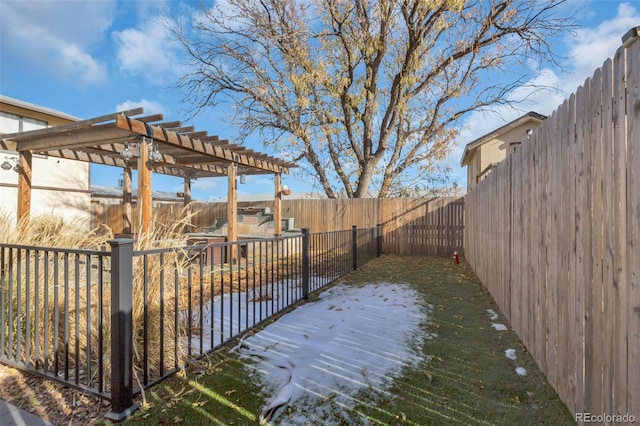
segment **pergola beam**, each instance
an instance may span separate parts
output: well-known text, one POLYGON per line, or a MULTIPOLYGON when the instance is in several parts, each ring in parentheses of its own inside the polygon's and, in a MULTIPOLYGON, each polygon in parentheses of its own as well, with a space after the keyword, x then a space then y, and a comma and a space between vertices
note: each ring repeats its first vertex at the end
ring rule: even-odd
POLYGON ((16 151, 17 150, 16 148, 17 144, 14 142, 7 140, 2 139, 1 141, 0 139, 0 148, 6 150, 12 151, 16 151))
POLYGON ((208 132, 206 131, 195 131, 193 132, 185 133, 185 135, 190 137, 193 138, 198 138, 203 139, 201 138, 207 137, 208 132))
POLYGON ((181 121, 173 121, 171 122, 167 122, 155 124, 154 125, 161 128, 173 128, 180 127, 181 125, 181 121))
POLYGON ((224 160, 253 168, 265 170, 273 173, 280 172, 288 173, 288 168, 283 165, 278 165, 273 162, 261 159, 257 159, 243 154, 239 154, 229 149, 223 148, 207 143, 164 129, 141 122, 129 117, 122 116, 118 116, 116 120, 116 126, 121 129, 127 130, 145 136, 150 137, 161 142, 195 152, 205 154, 212 157, 224 160))
POLYGON ((94 153, 91 152, 77 151, 66 149, 59 149, 61 150, 47 151, 46 155, 54 157, 86 162, 111 166, 122 167, 126 167, 127 165, 126 161, 122 158, 94 153))
POLYGON ((195 131, 195 127, 193 126, 183 126, 185 127, 165 128, 165 129, 176 133, 183 134, 187 134, 195 131))
POLYGON ((21 137, 26 133, 30 136, 49 135, 53 133, 58 133, 72 130, 80 128, 85 128, 89 126, 94 127, 95 124, 114 120, 119 116, 132 116, 142 114, 145 110, 141 107, 132 109, 88 119, 67 124, 24 132, 20 132, 2 135, 2 139, 10 140, 14 138, 21 137))
POLYGON ((53 135, 47 135, 43 134, 39 135, 28 135, 29 139, 23 139, 19 142, 18 149, 21 151, 29 150, 33 152, 45 151, 58 148, 77 149, 87 147, 95 146, 97 141, 101 144, 110 143, 117 141, 123 142, 131 138, 131 135, 121 129, 113 127, 111 123, 83 128, 82 130, 71 133, 60 132, 53 135))
MULTIPOLYGON (((128 167, 137 168, 136 162, 126 162, 120 155, 116 147, 101 145, 100 149, 96 148, 92 148, 85 151, 62 150, 52 151, 45 153, 50 156, 61 158, 117 167, 128 167)), ((177 165, 176 159, 172 156, 162 154, 162 160, 156 163, 152 163, 151 166, 155 171, 160 173, 178 177, 193 176, 188 174, 191 171, 198 173, 200 177, 217 177, 226 176, 227 171, 226 166, 222 166, 213 164, 195 164, 181 165, 178 167, 171 167, 177 165), (179 169, 187 169, 180 173, 179 169)))
POLYGON ((156 121, 160 121, 164 118, 163 114, 159 113, 160 114, 155 114, 147 116, 141 117, 139 117, 136 119, 147 123, 156 121))

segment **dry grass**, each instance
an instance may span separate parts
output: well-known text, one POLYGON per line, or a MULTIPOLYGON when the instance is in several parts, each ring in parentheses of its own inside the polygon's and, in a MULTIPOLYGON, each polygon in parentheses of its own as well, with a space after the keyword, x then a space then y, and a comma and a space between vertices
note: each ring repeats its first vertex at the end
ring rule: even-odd
POLYGON ((85 232, 86 227, 81 221, 66 221, 62 217, 52 214, 45 214, 34 217, 28 222, 16 223, 14 218, 0 209, 0 239, 2 243, 64 248, 101 249, 109 239, 113 238, 113 234, 109 232, 104 235, 98 235, 98 229, 85 232))
MULTIPOLYGON (((73 253, 59 256, 32 251, 29 256, 16 250, 4 252, 3 288, 7 321, 3 324, 6 336, 15 336, 15 340, 10 347, 8 341, 3 349, 19 362, 62 369, 68 366, 70 377, 75 378, 77 368, 80 382, 87 383, 95 379, 101 338, 105 385, 109 383, 110 359, 110 266, 108 257, 102 265, 97 264, 97 257, 73 253), (85 378, 88 351, 93 379, 85 378), (16 345, 18 336, 22 339, 21 346, 16 345), (19 264, 21 269, 21 276, 16 272, 19 264), (102 316, 97 315, 102 304, 102 316), (13 316, 9 325, 9 310, 13 316), (35 323, 36 318, 40 319, 37 327, 35 323)), ((85 232, 81 223, 68 222, 58 216, 46 215, 35 217, 28 222, 17 223, 8 215, 0 213, 0 241, 7 244, 66 249, 109 250, 108 241, 114 237, 111 230, 103 228, 85 232)), ((160 327, 158 319, 158 295, 160 286, 159 271, 159 258, 154 256, 144 266, 142 257, 134 257, 133 277, 134 364, 137 370, 141 368, 146 306, 148 337, 148 353, 155 357, 160 353, 159 341, 160 327), (147 302, 143 291, 145 275, 147 280, 147 302)), ((183 230, 189 225, 189 216, 185 213, 169 227, 161 224, 151 227, 157 230, 135 242, 134 251, 175 246, 177 240, 184 240, 183 230)), ((183 275, 189 266, 185 256, 178 251, 168 251, 164 260, 164 271, 167 276, 183 275)), ((166 323, 162 331, 166 341, 172 342, 177 331, 166 323)), ((149 359, 151 365, 158 364, 149 359)), ((167 362, 175 362, 169 358, 167 362)))
MULTIPOLYGON (((88 272, 92 270, 90 257, 76 254, 55 256, 50 252, 32 250, 28 256, 26 251, 4 249, 2 257, 2 288, 4 304, 2 308, 5 315, 4 336, 21 337, 21 345, 6 343, 2 350, 8 357, 27 364, 31 363, 48 369, 69 367, 75 375, 75 353, 79 359, 78 365, 86 362, 86 352, 89 347, 93 360, 98 357, 98 336, 99 318, 96 314, 100 296, 98 286, 91 285, 93 280, 88 272), (87 318, 87 305, 92 305, 93 317, 87 318), (64 290, 65 276, 72 277, 70 285, 64 290), (56 313, 61 318, 56 327, 56 313), (76 335, 76 324, 80 332, 76 335), (69 336, 65 341, 65 331, 69 336), (11 323, 8 318, 11 313, 11 323), (64 319, 68 320, 66 327, 64 319)), ((51 214, 37 216, 26 222, 16 223, 14 219, 5 213, 0 213, 0 242, 8 244, 65 249, 78 249, 99 250, 106 245, 111 235, 100 235, 94 231, 86 232, 82 222, 64 221, 61 217, 51 214)))

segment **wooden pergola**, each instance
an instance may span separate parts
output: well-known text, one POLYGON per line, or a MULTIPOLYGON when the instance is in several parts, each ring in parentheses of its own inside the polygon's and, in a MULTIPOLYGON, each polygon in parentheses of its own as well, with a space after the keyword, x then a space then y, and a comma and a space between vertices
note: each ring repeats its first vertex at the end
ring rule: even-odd
POLYGON ((209 136, 206 131, 197 131, 191 126, 183 127, 179 121, 163 122, 163 114, 143 116, 142 107, 59 126, 18 133, 1 135, 0 148, 19 152, 18 196, 17 215, 19 221, 29 220, 31 196, 32 156, 37 154, 123 168, 123 199, 125 224, 131 224, 132 169, 136 169, 138 174, 138 207, 140 211, 141 234, 148 235, 152 221, 152 173, 158 173, 184 178, 184 201, 186 206, 191 200, 191 179, 228 176, 228 241, 237 241, 237 175, 274 174, 274 235, 281 234, 281 174, 288 174, 295 164, 245 148, 214 136, 209 136))

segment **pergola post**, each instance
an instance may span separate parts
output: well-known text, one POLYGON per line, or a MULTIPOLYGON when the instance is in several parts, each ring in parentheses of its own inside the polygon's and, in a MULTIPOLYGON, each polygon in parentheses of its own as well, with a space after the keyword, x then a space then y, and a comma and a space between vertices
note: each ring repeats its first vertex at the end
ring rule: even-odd
POLYGON ((128 166, 123 168, 123 227, 122 232, 126 234, 131 234, 133 226, 132 221, 132 169, 128 166))
POLYGON ((276 173, 274 176, 274 236, 280 236, 282 232, 282 203, 281 180, 281 173, 276 173))
POLYGON ((20 223, 25 224, 29 222, 30 218, 31 195, 32 183, 32 155, 31 151, 19 151, 18 193, 17 218, 19 224, 20 223))
POLYGON ((184 181, 184 206, 187 206, 191 201, 191 179, 185 176, 184 181))
POLYGON ((139 236, 142 238, 148 237, 151 230, 152 220, 152 174, 148 164, 148 149, 147 138, 143 137, 141 143, 139 144, 138 171, 138 197, 140 227, 140 231, 145 237, 139 236))
MULTIPOLYGON (((191 180, 188 176, 184 178, 183 200, 183 204, 185 208, 185 213, 190 216, 191 211, 191 207, 189 206, 191 202, 191 180)), ((193 224, 187 227, 188 231, 193 233, 194 229, 193 224)), ((192 218, 190 218, 188 222, 192 223, 192 218)))
MULTIPOLYGON (((228 181, 228 192, 227 221, 228 219, 227 228, 227 238, 229 242, 233 242, 237 241, 237 184, 236 180, 237 170, 237 164, 233 162, 229 164, 227 171, 228 181)), ((230 245, 229 263, 234 263, 237 259, 237 245, 230 245)))

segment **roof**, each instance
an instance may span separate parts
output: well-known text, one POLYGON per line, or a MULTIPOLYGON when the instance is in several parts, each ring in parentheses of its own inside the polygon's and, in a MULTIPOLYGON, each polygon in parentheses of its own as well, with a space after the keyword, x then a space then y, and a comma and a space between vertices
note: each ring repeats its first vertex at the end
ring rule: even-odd
POLYGON ((467 144, 465 147, 461 161, 461 166, 467 165, 466 164, 471 151, 497 137, 502 134, 507 132, 525 123, 532 121, 538 124, 544 121, 547 117, 547 116, 531 111, 524 115, 508 123, 489 133, 482 136, 467 144))
POLYGON ((0 94, 0 103, 3 103, 17 107, 45 114, 67 120, 76 122, 82 120, 82 119, 59 111, 54 109, 41 106, 20 100, 3 95, 0 94))
POLYGON ((234 163, 238 168, 238 173, 249 175, 260 174, 289 173, 289 168, 298 167, 293 163, 248 149, 215 136, 209 136, 206 131, 197 132, 192 126, 183 126, 179 121, 163 122, 163 114, 143 116, 143 108, 128 110, 58 126, 18 133, 1 135, 0 148, 17 151, 28 151, 49 156, 133 169, 137 169, 140 162, 136 157, 132 158, 132 152, 149 160, 145 164, 155 173, 188 178, 227 176, 229 166, 234 163), (143 154, 141 149, 147 147, 143 154))
MULTIPOLYGON (((117 198, 120 199, 123 197, 123 189, 119 187, 96 185, 91 185, 90 189, 92 197, 117 198)), ((152 199, 157 200, 182 202, 184 197, 179 197, 176 193, 172 192, 152 190, 152 199)), ((137 198, 137 188, 132 188, 132 198, 137 198)))

